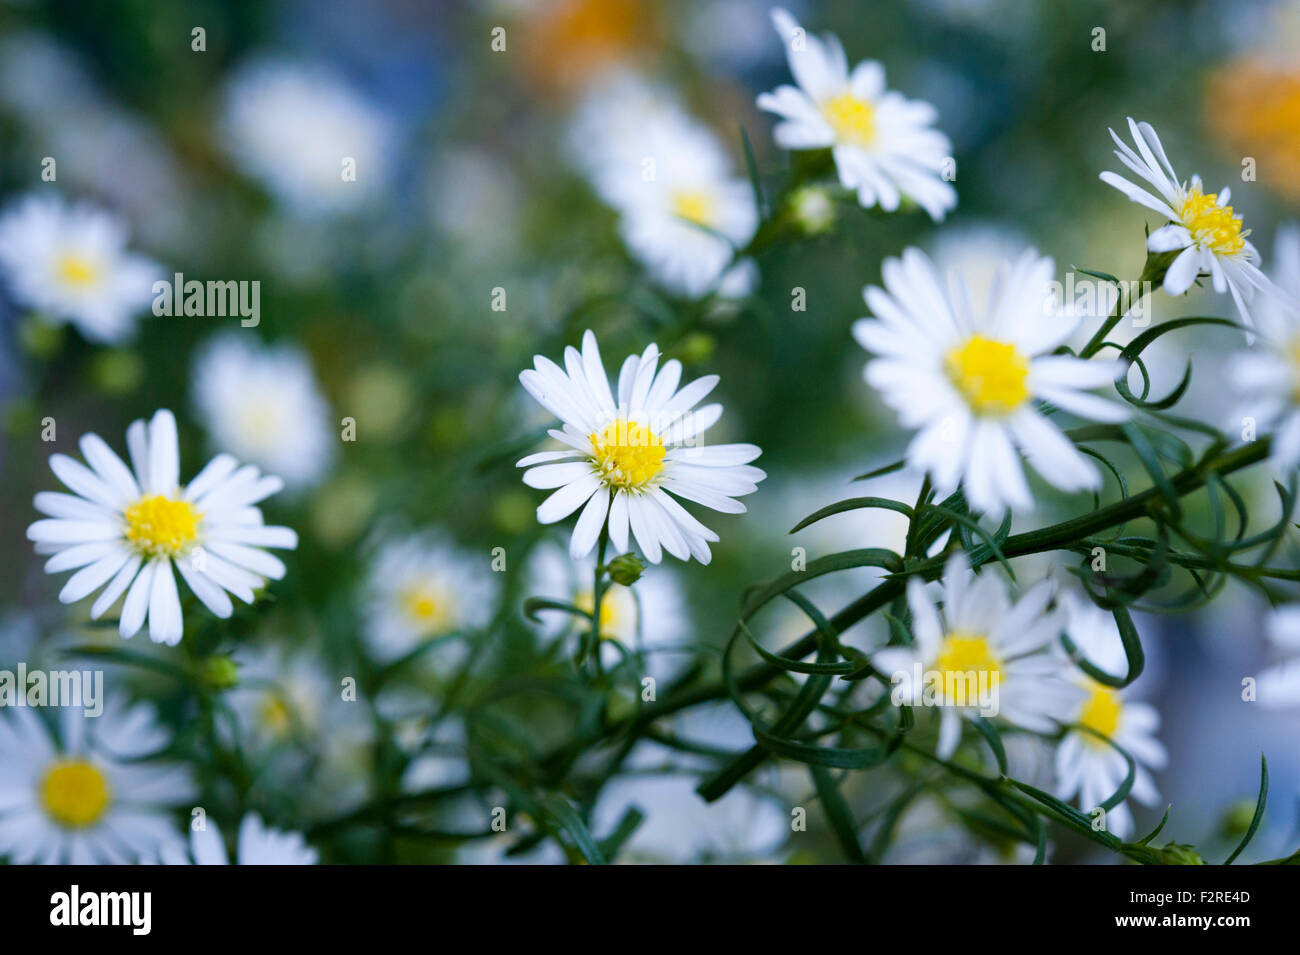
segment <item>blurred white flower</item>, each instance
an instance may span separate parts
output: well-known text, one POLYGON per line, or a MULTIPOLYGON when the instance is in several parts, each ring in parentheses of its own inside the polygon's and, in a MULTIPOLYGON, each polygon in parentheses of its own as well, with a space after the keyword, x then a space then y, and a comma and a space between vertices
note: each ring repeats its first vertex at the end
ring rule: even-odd
MULTIPOLYGON (((1287 474, 1300 465, 1300 305, 1291 306, 1273 296, 1264 296, 1253 310, 1259 337, 1252 345, 1234 356, 1227 369, 1230 384, 1242 400, 1233 417, 1235 423, 1252 418, 1260 430, 1273 430, 1274 436, 1270 459, 1277 471, 1287 474)), ((1274 252, 1274 280, 1279 289, 1300 304, 1300 227, 1294 223, 1279 229, 1274 252)))
POLYGON ((80 707, 59 710, 60 731, 56 739, 33 709, 7 707, 0 712, 0 853, 16 864, 125 864, 181 843, 169 808, 190 801, 197 793, 187 767, 148 759, 168 745, 171 733, 160 725, 148 703, 127 704, 122 698, 110 695, 99 717, 87 717, 80 707))
POLYGON ((151 640, 176 646, 183 634, 182 609, 173 572, 174 566, 199 600, 220 618, 227 618, 234 612, 227 591, 250 605, 267 578, 279 579, 286 573, 284 563, 261 548, 295 549, 298 537, 290 528, 265 525, 257 502, 279 491, 283 482, 225 454, 215 456, 188 485, 180 485, 177 428, 172 412, 162 409, 148 422, 137 420, 126 430, 131 469, 96 434, 83 435, 79 445, 89 467, 62 453, 50 456, 51 470, 75 495, 42 491, 35 496, 35 508, 50 517, 31 524, 26 532, 40 553, 53 554, 44 566, 48 574, 80 568, 59 592, 60 602, 73 603, 104 587, 90 611, 95 620, 126 593, 118 630, 125 639, 133 636, 148 619, 151 640))
POLYGON ((1300 706, 1300 605, 1275 608, 1266 619, 1266 633, 1270 641, 1284 656, 1282 661, 1263 670, 1256 681, 1256 693, 1260 706, 1271 709, 1280 709, 1300 706))
MULTIPOLYGON (((318 852, 306 844, 302 834, 295 832, 285 832, 267 827, 256 813, 249 813, 244 816, 239 828, 236 861, 237 865, 315 865, 318 860, 318 852)), ((189 852, 179 845, 164 849, 159 856, 162 863, 169 865, 229 865, 229 858, 219 827, 213 822, 207 821, 205 829, 191 830, 189 852)))
POLYGON ((28 31, 12 32, 0 39, 0 103, 17 115, 16 144, 25 154, 57 158, 57 181, 78 194, 88 193, 127 215, 136 226, 136 233, 155 247, 197 255, 204 230, 196 227, 192 195, 167 142, 148 121, 112 100, 90 75, 82 56, 40 32, 28 31), (75 157, 75 161, 63 162, 63 157, 75 157))
MULTIPOLYGON (((691 661, 691 654, 673 651, 689 637, 689 624, 680 583, 676 575, 666 568, 651 568, 630 587, 611 582, 602 597, 600 628, 602 661, 608 668, 617 664, 626 653, 645 652, 645 673, 664 686, 691 661), (607 645, 606 641, 617 641, 623 649, 607 645)), ((570 603, 590 613, 594 605, 593 595, 594 559, 573 560, 564 547, 548 539, 539 544, 530 555, 527 570, 528 592, 532 595, 570 603)), ((574 619, 568 614, 543 611, 547 636, 557 637, 574 628, 574 619)))
POLYGON ((1059 635, 1062 623, 1058 614, 1046 611, 1055 587, 1050 581, 1041 581, 1012 604, 999 572, 990 568, 975 576, 963 551, 950 557, 943 576, 942 616, 920 578, 908 578, 907 598, 912 617, 912 647, 887 647, 874 653, 873 666, 893 678, 897 703, 923 706, 932 692, 941 717, 937 755, 945 760, 955 752, 961 740, 961 719, 979 716, 985 700, 976 700, 972 685, 976 680, 985 684, 980 690, 996 708, 996 715, 1017 726, 1039 733, 1054 732, 1074 704, 1075 696, 1062 678, 1063 666, 1060 656, 1043 652, 1059 635), (962 687, 972 688, 972 692, 960 693, 962 687))
POLYGON ((193 400, 199 418, 216 446, 280 475, 289 491, 317 485, 334 459, 336 435, 331 426, 330 410, 319 389, 307 352, 291 344, 266 346, 234 331, 215 338, 196 351, 191 375, 193 400))
POLYGON ((260 747, 269 747, 295 740, 315 740, 321 735, 327 706, 335 697, 334 687, 314 653, 294 653, 275 643, 252 649, 241 649, 235 657, 239 667, 239 682, 229 693, 229 699, 244 729, 245 737, 260 747))
POLYGON ((1230 190, 1226 187, 1219 193, 1204 193, 1200 176, 1192 176, 1190 187, 1178 179, 1151 124, 1127 119, 1136 150, 1122 141, 1112 128, 1109 132, 1118 147, 1114 154, 1131 171, 1156 191, 1152 192, 1110 171, 1101 172, 1100 178, 1135 202, 1163 215, 1170 223, 1149 234, 1146 247, 1154 254, 1182 250, 1167 268, 1162 287, 1168 295, 1181 295, 1189 289, 1201 274, 1209 274, 1216 293, 1230 293, 1245 324, 1253 324, 1249 305, 1256 289, 1277 294, 1257 265, 1259 253, 1247 237, 1251 231, 1242 229, 1242 218, 1229 206, 1230 190))
POLYGON ((1086 392, 1112 383, 1123 367, 1119 362, 1052 354, 1073 332, 1080 317, 1052 313, 1053 260, 1028 250, 1002 267, 985 308, 973 305, 963 277, 950 272, 947 292, 927 255, 911 247, 898 259, 886 259, 883 265, 884 290, 870 285, 863 294, 875 319, 861 319, 852 328, 858 342, 877 357, 867 363, 863 376, 897 413, 904 427, 920 429, 906 452, 911 467, 929 474, 941 498, 962 487, 972 508, 988 513, 1029 510, 1034 503, 1019 457, 1021 453, 1051 485, 1069 492, 1100 487, 1101 473, 1035 405, 1039 399, 1082 417, 1105 422, 1124 421, 1130 414, 1122 404, 1086 392))
POLYGON ((747 463, 760 456, 760 448, 751 444, 704 445, 700 436, 722 416, 720 403, 694 408, 717 384, 718 375, 703 376, 680 388, 682 365, 670 359, 656 372, 660 355, 655 344, 623 361, 614 398, 593 332, 585 332, 581 350, 566 348, 564 370, 543 356, 534 356, 535 368, 521 372, 519 381, 540 404, 563 421, 563 428, 549 431, 551 437, 567 446, 569 450, 540 452, 521 459, 516 466, 527 468, 523 480, 530 488, 557 489, 536 510, 539 523, 552 524, 583 508, 571 539, 570 554, 576 561, 590 553, 607 521, 609 538, 617 553, 628 551, 629 530, 647 561, 660 563, 664 550, 681 560, 711 561, 710 542, 719 538, 684 509, 671 494, 725 513, 743 513, 746 507, 734 498, 753 493, 766 474, 747 463))
POLYGON ((15 300, 50 319, 70 322, 89 339, 98 342, 121 342, 133 336, 136 316, 154 300, 153 283, 162 273, 160 265, 128 251, 125 224, 110 214, 87 205, 67 205, 58 197, 27 196, 0 216, 0 269, 15 300))
MULTIPOLYGON (((1168 762, 1167 752, 1155 735, 1160 723, 1159 712, 1150 704, 1132 700, 1126 690, 1112 688, 1096 681, 1080 670, 1072 670, 1070 679, 1085 695, 1073 716, 1065 720, 1079 727, 1066 733, 1056 750, 1057 795, 1067 800, 1078 794, 1080 807, 1089 814, 1117 791, 1129 772, 1127 761, 1107 740, 1125 749, 1135 762, 1135 776, 1130 796, 1144 805, 1155 805, 1160 796, 1148 769, 1162 769, 1168 762)), ((1112 676, 1124 676, 1128 667, 1114 616, 1069 590, 1060 599, 1066 613, 1066 632, 1085 660, 1112 676)), ((1106 830, 1123 839, 1133 832, 1133 816, 1123 801, 1106 813, 1106 830)))
POLYGON ((492 617, 498 586, 486 555, 476 556, 459 549, 439 533, 388 540, 381 545, 372 560, 367 586, 364 633, 372 654, 378 662, 392 662, 434 639, 480 628, 492 617))
POLYGON ((752 287, 754 271, 747 270, 743 281, 733 273, 735 253, 751 240, 759 220, 751 185, 734 176, 730 160, 713 133, 681 110, 673 96, 632 76, 622 75, 604 85, 583 104, 569 132, 569 150, 600 196, 620 214, 620 232, 629 250, 667 290, 695 298, 714 291, 725 276, 732 276, 725 293, 733 297, 745 294, 752 287))
MULTIPOLYGON (((759 786, 739 785, 714 802, 707 802, 695 791, 702 778, 714 772, 715 764, 706 757, 678 751, 658 743, 642 742, 629 754, 622 771, 603 788, 592 813, 592 829, 601 838, 611 833, 632 807, 641 810, 646 816, 623 847, 621 858, 634 863, 688 864, 697 862, 742 863, 774 861, 790 835, 789 802, 759 786)), ((753 745, 752 727, 733 707, 713 705, 678 713, 665 728, 674 736, 691 744, 738 752, 753 745)), ((773 783, 770 773, 762 782, 773 783)))
POLYGON ((840 40, 830 33, 820 39, 807 33, 788 12, 778 8, 772 11, 773 22, 787 49, 788 62, 798 86, 783 85, 771 93, 759 94, 757 106, 782 118, 772 133, 779 147, 794 150, 831 149, 841 185, 856 192, 859 203, 866 209, 878 205, 887 212, 898 210, 902 198, 911 199, 938 222, 958 203, 955 189, 943 176, 945 163, 950 162, 952 147, 946 135, 931 127, 938 115, 932 104, 908 99, 886 88, 884 70, 877 61, 862 61, 850 71, 840 40))
POLYGON ((257 59, 242 65, 230 81, 225 94, 221 131, 227 150, 246 173, 262 181, 277 199, 295 211, 308 216, 357 210, 390 187, 398 136, 392 120, 328 68, 276 59, 257 59))

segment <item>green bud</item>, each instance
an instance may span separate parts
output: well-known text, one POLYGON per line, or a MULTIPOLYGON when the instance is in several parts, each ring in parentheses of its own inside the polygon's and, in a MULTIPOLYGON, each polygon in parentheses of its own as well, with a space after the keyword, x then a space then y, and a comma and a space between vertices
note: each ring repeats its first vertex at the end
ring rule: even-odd
POLYGON ((1206 865, 1205 861, 1201 858, 1193 846, 1171 842, 1160 850, 1160 864, 1177 865, 1206 865))
POLYGON ((64 338, 64 326, 55 323, 38 314, 31 314, 20 325, 18 339, 23 349, 34 358, 49 358, 61 349, 64 338))
POLYGON ((678 354, 682 361, 688 365, 698 364, 708 361, 714 353, 716 346, 716 340, 709 334, 702 332, 695 332, 688 335, 683 339, 678 347, 678 354))
POLYGON ((143 377, 144 370, 142 361, 139 355, 133 351, 120 349, 112 349, 99 352, 91 362, 91 376, 98 387, 106 393, 113 395, 127 394, 137 388, 143 377))
POLYGON ((631 553, 627 553, 616 557, 606 565, 611 579, 618 584, 629 586, 635 583, 641 576, 644 571, 644 564, 638 557, 631 553))
POLYGON ((239 683, 239 665, 229 657, 217 655, 206 659, 202 666, 202 678, 206 685, 217 690, 224 690, 232 688, 239 683))
POLYGON ((814 235, 829 232, 834 226, 836 214, 834 201, 824 188, 813 186, 803 186, 794 191, 787 200, 790 217, 805 235, 814 235))

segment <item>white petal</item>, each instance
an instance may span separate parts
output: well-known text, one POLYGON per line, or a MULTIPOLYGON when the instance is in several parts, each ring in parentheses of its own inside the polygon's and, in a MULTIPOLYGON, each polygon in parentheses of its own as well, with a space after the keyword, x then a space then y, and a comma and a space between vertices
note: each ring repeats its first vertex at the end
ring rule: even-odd
POLYGON ((537 508, 537 520, 543 524, 551 524, 565 518, 587 501, 600 485, 600 481, 593 475, 589 473, 580 479, 554 492, 537 508))
MULTIPOLYGON (((155 569, 149 599, 149 633, 152 641, 173 646, 180 642, 183 628, 180 603, 170 559, 161 559, 154 561, 155 569)), ((166 470, 154 474, 166 477, 166 470)))
POLYGON ((125 638, 131 638, 143 624, 148 610, 155 568, 157 561, 151 561, 143 565, 130 588, 120 617, 119 626, 120 635, 125 638))
POLYGON ((609 489, 602 486, 589 499, 577 522, 571 539, 570 554, 574 560, 582 560, 589 554, 596 541, 604 524, 609 505, 609 489))
POLYGON ((155 413, 150 425, 149 436, 149 470, 151 487, 158 493, 171 494, 179 485, 179 452, 176 421, 171 412, 165 409, 161 409, 155 413))

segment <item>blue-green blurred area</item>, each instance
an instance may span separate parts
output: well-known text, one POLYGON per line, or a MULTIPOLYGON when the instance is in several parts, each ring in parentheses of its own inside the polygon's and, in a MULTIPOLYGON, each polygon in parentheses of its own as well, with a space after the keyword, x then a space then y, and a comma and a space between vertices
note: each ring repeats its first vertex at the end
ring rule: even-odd
MULTIPOLYGON (((934 104, 955 151, 959 207, 940 225, 915 209, 890 216, 839 201, 829 233, 778 243, 757 255, 758 286, 741 301, 686 301, 656 286, 621 244, 616 219, 576 169, 568 130, 583 98, 616 71, 636 71, 667 85, 723 140, 743 177, 742 129, 769 190, 788 180, 793 165, 753 100, 790 78, 766 2, 567 0, 253 2, 0 0, 0 212, 31 193, 94 203, 121 218, 132 250, 187 278, 260 281, 261 323, 244 329, 236 317, 156 316, 141 308, 133 337, 106 345, 37 313, 0 286, 0 663, 44 647, 118 641, 115 630, 87 630, 88 600, 66 607, 26 537, 35 492, 57 486, 46 459, 93 431, 122 453, 127 424, 167 407, 178 415, 183 478, 223 449, 194 395, 204 347, 228 335, 305 354, 327 409, 332 455, 314 478, 265 502, 266 521, 296 528, 301 542, 266 599, 228 625, 187 607, 185 645, 158 649, 141 632, 126 646, 146 656, 191 661, 271 645, 310 657, 332 684, 355 675, 364 692, 357 709, 266 752, 205 735, 189 684, 134 666, 109 666, 107 680, 157 704, 223 829, 251 808, 318 845, 325 861, 499 861, 508 842, 477 840, 463 849, 404 829, 481 830, 488 809, 547 779, 501 767, 531 766, 581 729, 591 700, 568 658, 571 645, 523 616, 539 548, 567 542, 567 523, 547 531, 533 517, 543 495, 522 485, 514 462, 541 445, 552 422, 522 391, 519 371, 596 331, 608 369, 655 341, 693 377, 718 373, 725 413, 711 440, 755 442, 767 475, 744 515, 707 515, 721 537, 709 566, 667 560, 647 573, 670 585, 677 638, 713 674, 745 588, 789 570, 795 546, 813 558, 851 547, 896 546, 903 525, 854 511, 790 537, 789 527, 819 507, 863 492, 914 500, 919 481, 861 486, 851 478, 900 458, 908 437, 860 376, 866 355, 849 334, 884 258, 915 244, 985 284, 1002 258, 1032 244, 1058 264, 1137 278, 1150 216, 1097 179, 1117 167, 1107 127, 1126 132, 1129 115, 1156 125, 1174 165, 1232 193, 1268 268, 1276 229, 1300 213, 1300 3, 1260 0, 1041 3, 1030 0, 789 3, 809 31, 837 33, 851 61, 879 59, 891 87, 934 104), (458 658, 404 675, 377 701, 383 671, 366 652, 367 580, 384 539, 422 531, 440 534, 488 576, 498 547, 505 560, 484 630, 492 639, 462 686, 458 658), (320 187, 293 154, 321 123, 368 124, 352 193, 320 187), (472 784, 454 806, 408 806, 416 821, 357 810, 398 790, 411 758, 404 731, 446 756, 431 786, 472 784), (297 77, 300 104, 292 116, 256 115, 263 139, 239 133, 239 110, 267 106, 266 65, 297 77), (326 734, 342 739, 358 740, 337 762, 321 755, 326 734), (461 730, 437 737, 444 702, 461 730), (47 156, 58 163, 54 182, 41 177, 47 156)), ((1168 834, 1221 858, 1244 829, 1238 803, 1254 801, 1261 749, 1273 772, 1270 811, 1250 859, 1292 851, 1300 777, 1296 713, 1265 712, 1241 702, 1241 680, 1268 661, 1257 595, 1231 586, 1207 608, 1188 615, 1139 617, 1150 665, 1137 690, 1160 708, 1170 765, 1156 780, 1172 811, 1168 834)), ((634 803, 651 818, 628 858, 839 861, 839 850, 814 808, 807 833, 788 833, 789 805, 810 804, 807 770, 785 761, 754 776, 730 810, 707 809, 693 794, 697 763, 661 780, 662 755, 640 753, 592 818, 603 839, 634 803)), ((892 861, 1012 861, 969 834, 941 791, 904 818, 892 861)), ((1187 352, 1195 370, 1183 412, 1222 427, 1221 331, 1191 331, 1153 369, 1156 394, 1176 384, 1187 352)), ((854 814, 866 819, 907 785, 896 766, 845 784, 854 814)), ((682 729, 732 753, 753 743, 745 722, 722 706, 682 729)), ((854 570, 809 592, 828 615, 856 598, 878 577, 854 570)), ((1229 300, 1196 290, 1187 300, 1155 299, 1155 317, 1232 314, 1229 300)), ((1043 504, 1017 531, 1081 512, 1093 504, 1034 485, 1043 504)), ((1049 861, 1109 861, 1109 855, 1064 837, 1049 861)), ((762 617, 774 648, 810 625, 762 617)), ((878 643, 887 631, 867 623, 849 634, 862 647, 878 643)), ((1253 484, 1261 515, 1277 508, 1268 480, 1253 484)), ((520 847, 523 858, 560 856, 545 840, 520 847)), ((636 684, 613 691, 614 707, 635 706, 636 684)), ((1137 807, 1138 830, 1150 830, 1161 812, 1137 807)), ((559 788, 580 803, 587 794, 577 782, 559 788)))

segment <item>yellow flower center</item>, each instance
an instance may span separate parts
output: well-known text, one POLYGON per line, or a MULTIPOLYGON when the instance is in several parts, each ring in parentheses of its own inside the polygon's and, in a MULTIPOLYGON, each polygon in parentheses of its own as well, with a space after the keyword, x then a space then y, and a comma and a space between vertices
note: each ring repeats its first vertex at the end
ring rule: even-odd
POLYGON ((712 195, 702 190, 676 190, 672 195, 671 207, 674 215, 701 226, 712 227, 715 221, 716 203, 712 195))
POLYGON ((249 395, 239 409, 238 418, 241 429, 250 442, 261 445, 271 445, 279 435, 281 428, 274 401, 267 401, 263 395, 249 395))
POLYGON ((856 98, 850 93, 846 92, 823 103, 821 108, 824 116, 834 132, 839 142, 862 146, 869 145, 875 137, 875 129, 874 108, 871 103, 856 98))
MULTIPOLYGON (((602 600, 599 624, 599 637, 606 639, 618 639, 619 615, 611 598, 613 594, 607 591, 604 595, 602 600)), ((574 600, 574 605, 590 615, 594 609, 594 594, 590 591, 585 591, 578 594, 574 600)))
POLYGON ((599 477, 608 485, 628 489, 639 489, 645 487, 662 471, 666 450, 663 441, 648 428, 634 421, 618 418, 599 433, 592 433, 588 436, 591 443, 595 467, 599 477))
POLYGON ((111 793, 106 779, 101 771, 86 761, 78 759, 67 759, 56 762, 45 774, 40 787, 40 798, 49 815, 63 827, 80 828, 91 826, 101 818, 111 802, 111 793))
POLYGON ((293 714, 288 702, 277 693, 269 692, 265 696, 259 711, 259 715, 262 726, 272 735, 282 737, 288 734, 293 724, 293 714))
MULTIPOLYGON (((1077 722, 1106 738, 1112 738, 1118 727, 1122 711, 1123 705, 1118 693, 1113 689, 1100 684, 1094 684, 1091 694, 1083 706, 1077 722)), ((1083 734, 1088 742, 1101 746, 1106 745, 1103 741, 1090 734, 1083 734)))
POLYGON ((432 583, 421 583, 408 588, 400 595, 400 601, 403 611, 424 633, 431 635, 443 633, 454 627, 454 606, 452 601, 438 588, 432 583))
POLYGON ((1031 396, 1027 386, 1029 362, 1014 345, 989 339, 977 334, 972 336, 965 344, 952 348, 945 357, 945 369, 953 384, 977 413, 992 415, 1006 414, 1014 410, 1031 396))
POLYGON ((1001 681, 1003 663, 993 651, 987 638, 982 635, 957 631, 946 635, 932 668, 943 675, 945 687, 959 679, 966 688, 966 701, 972 703, 976 701, 976 692, 980 689, 995 690, 1001 681), (983 678, 984 686, 980 687, 981 674, 986 674, 983 678))
POLYGON ((1217 193, 1204 194, 1199 185, 1195 185, 1187 193, 1178 211, 1183 224, 1201 246, 1223 255, 1234 255, 1242 250, 1250 230, 1242 231, 1242 218, 1234 214, 1231 205, 1219 206, 1217 193))
POLYGON ((125 509, 126 537, 138 553, 149 557, 177 556, 184 553, 195 543, 201 514, 188 502, 154 494, 145 496, 125 509))
POLYGON ((56 271, 60 279, 69 284, 80 288, 84 288, 98 282, 101 272, 99 265, 88 258, 72 253, 61 255, 56 265, 56 271))

